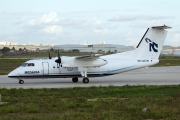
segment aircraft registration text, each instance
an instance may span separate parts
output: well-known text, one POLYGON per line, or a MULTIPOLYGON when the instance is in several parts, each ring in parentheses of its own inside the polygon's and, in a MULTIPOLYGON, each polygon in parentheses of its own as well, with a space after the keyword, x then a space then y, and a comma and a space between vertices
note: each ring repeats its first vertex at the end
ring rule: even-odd
POLYGON ((40 72, 38 71, 25 71, 25 74, 38 74, 40 72))
POLYGON ((149 60, 145 60, 147 59, 143 60, 136 60, 139 62, 149 62, 149 60))

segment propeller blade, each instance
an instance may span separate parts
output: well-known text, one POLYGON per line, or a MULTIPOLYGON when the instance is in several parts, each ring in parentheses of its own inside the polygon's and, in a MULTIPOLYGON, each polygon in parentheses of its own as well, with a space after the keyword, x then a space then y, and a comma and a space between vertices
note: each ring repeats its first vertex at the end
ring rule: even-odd
POLYGON ((50 50, 49 52, 49 59, 51 59, 50 50))
POLYGON ((61 59, 59 49, 58 51, 58 59, 55 60, 55 62, 59 64, 59 67, 61 63, 61 59))
POLYGON ((60 53, 58 48, 58 59, 62 59, 60 57, 60 53))

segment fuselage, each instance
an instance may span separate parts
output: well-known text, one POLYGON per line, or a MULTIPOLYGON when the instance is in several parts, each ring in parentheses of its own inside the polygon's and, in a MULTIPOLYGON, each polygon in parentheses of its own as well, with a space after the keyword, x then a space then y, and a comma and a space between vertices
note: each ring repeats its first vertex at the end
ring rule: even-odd
MULTIPOLYGON (((8 77, 21 79, 34 78, 65 78, 82 77, 81 73, 78 71, 78 67, 69 66, 69 67, 63 65, 70 63, 68 64, 72 64, 75 60, 74 57, 61 57, 62 61, 62 64, 58 64, 54 61, 58 58, 49 59, 31 60, 30 60, 26 62, 22 65, 14 70, 8 74, 8 77)), ((140 68, 149 66, 155 64, 159 62, 159 60, 157 60, 142 58, 124 57, 122 53, 121 55, 120 52, 118 56, 118 54, 113 55, 101 56, 100 59, 106 62, 106 63, 100 66, 91 67, 87 67, 87 76, 90 77, 100 77, 117 74, 119 73, 128 71, 140 68)), ((87 60, 86 63, 86 64, 90 64, 87 60)), ((78 63, 73 63, 76 64, 78 63)))

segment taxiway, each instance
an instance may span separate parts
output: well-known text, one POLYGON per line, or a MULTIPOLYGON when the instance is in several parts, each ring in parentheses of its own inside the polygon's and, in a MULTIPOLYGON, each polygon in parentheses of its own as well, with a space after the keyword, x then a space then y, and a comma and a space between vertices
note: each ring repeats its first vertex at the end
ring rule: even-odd
POLYGON ((134 85, 179 85, 180 83, 180 66, 177 66, 173 67, 156 67, 144 68, 128 72, 122 73, 116 75, 104 77, 94 78, 89 78, 90 80, 91 81, 87 84, 82 83, 82 78, 79 78, 79 82, 77 83, 73 83, 70 77, 65 79, 63 78, 55 79, 25 79, 24 81, 25 83, 24 84, 20 84, 18 83, 18 79, 14 79, 8 78, 5 74, 4 76, 0 76, 0 88, 64 88, 83 87, 102 86, 108 86, 112 85, 115 86, 134 85))

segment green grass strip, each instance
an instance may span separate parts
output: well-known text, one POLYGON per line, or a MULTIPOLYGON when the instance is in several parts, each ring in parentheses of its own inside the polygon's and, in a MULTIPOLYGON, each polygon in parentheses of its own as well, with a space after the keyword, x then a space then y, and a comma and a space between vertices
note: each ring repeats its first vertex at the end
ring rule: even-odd
POLYGON ((180 120, 180 85, 175 86, 132 86, 116 87, 112 86, 108 87, 100 87, 82 88, 44 89, 0 89, 0 93, 2 97, 2 102, 9 102, 0 106, 0 119, 50 119, 75 120, 94 119, 103 120, 116 119, 120 120, 145 119, 169 119, 180 120))

